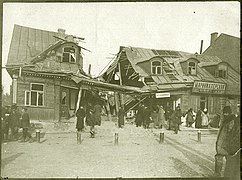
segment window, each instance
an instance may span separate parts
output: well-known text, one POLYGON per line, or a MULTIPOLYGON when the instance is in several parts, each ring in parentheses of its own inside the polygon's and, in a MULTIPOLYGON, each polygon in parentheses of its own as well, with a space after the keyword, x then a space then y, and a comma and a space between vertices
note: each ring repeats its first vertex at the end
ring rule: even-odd
POLYGON ((206 96, 201 96, 200 99, 200 106, 201 110, 204 110, 205 108, 208 109, 207 103, 208 105, 207 101, 208 103, 208 101, 206 96))
POLYGON ((28 106, 43 106, 44 104, 43 99, 44 101, 44 86, 43 84, 39 84, 31 83, 30 87, 30 91, 25 91, 25 105, 28 106))
POLYGON ((162 74, 162 63, 159 61, 153 61, 152 64, 152 74, 162 74))
POLYGON ((75 63, 76 61, 76 57, 75 48, 71 47, 65 47, 63 51, 63 58, 62 62, 68 62, 75 63))
POLYGON ((218 68, 215 73, 215 76, 221 78, 227 78, 227 66, 225 65, 221 65, 221 63, 218 67, 218 68))
POLYGON ((67 96, 66 92, 62 92, 62 96, 61 103, 62 105, 66 105, 66 94, 67 96))
POLYGON ((188 62, 188 74, 191 75, 196 75, 196 63, 194 62, 188 62))

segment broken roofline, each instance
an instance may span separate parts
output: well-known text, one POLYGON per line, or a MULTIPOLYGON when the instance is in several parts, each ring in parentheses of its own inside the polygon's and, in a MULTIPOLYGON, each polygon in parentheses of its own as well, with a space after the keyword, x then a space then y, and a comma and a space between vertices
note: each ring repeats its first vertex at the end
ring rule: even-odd
POLYGON ((119 91, 128 93, 143 93, 148 92, 148 91, 140 89, 140 88, 130 86, 126 86, 113 84, 108 83, 100 81, 99 81, 92 79, 83 78, 75 75, 72 75, 72 81, 73 79, 76 83, 81 85, 81 84, 90 86, 94 86, 98 88, 103 88, 112 91, 119 91))

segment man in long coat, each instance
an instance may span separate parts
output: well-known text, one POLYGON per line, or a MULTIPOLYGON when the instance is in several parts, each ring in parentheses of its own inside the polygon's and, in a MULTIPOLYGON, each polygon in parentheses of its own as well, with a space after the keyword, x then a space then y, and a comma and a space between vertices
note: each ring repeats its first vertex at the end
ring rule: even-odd
POLYGON ((23 129, 23 140, 22 140, 23 142, 27 141, 27 139, 28 137, 30 141, 28 142, 33 142, 32 136, 31 135, 28 131, 30 126, 30 120, 28 112, 27 114, 27 109, 25 108, 23 108, 22 113, 21 122, 21 126, 23 129))
POLYGON ((216 150, 217 154, 215 156, 215 175, 220 176, 222 176, 223 160, 224 156, 226 158, 226 162, 225 175, 226 176, 234 180, 235 180, 239 179, 240 175, 239 160, 240 162, 240 142, 239 140, 240 132, 239 128, 240 120, 236 118, 236 117, 232 112, 230 106, 225 106, 223 109, 223 118, 218 135, 216 143, 216 150))
POLYGON ((136 127, 141 127, 143 119, 144 108, 143 104, 140 104, 139 109, 138 107, 138 112, 137 112, 135 121, 136 123, 136 127))

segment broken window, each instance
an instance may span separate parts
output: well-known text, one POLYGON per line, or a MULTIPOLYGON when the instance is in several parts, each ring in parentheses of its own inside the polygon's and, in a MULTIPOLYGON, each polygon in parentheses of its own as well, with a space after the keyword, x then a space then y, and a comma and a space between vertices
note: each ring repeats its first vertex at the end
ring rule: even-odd
POLYGON ((32 83, 30 89, 30 91, 25 91, 25 106, 30 106, 28 105, 35 106, 43 106, 44 104, 44 85, 42 84, 32 83))
POLYGON ((221 65, 221 63, 218 67, 218 68, 215 73, 215 76, 221 78, 227 78, 227 66, 225 65, 221 65))
POLYGON ((188 62, 188 74, 191 75, 196 75, 196 63, 194 62, 188 62))
POLYGON ((68 62, 75 63, 76 61, 76 57, 75 48, 71 47, 65 47, 63 53, 63 58, 62 62, 68 62))
POLYGON ((159 61, 153 61, 152 64, 152 74, 162 74, 162 68, 161 70, 162 66, 162 63, 159 61))

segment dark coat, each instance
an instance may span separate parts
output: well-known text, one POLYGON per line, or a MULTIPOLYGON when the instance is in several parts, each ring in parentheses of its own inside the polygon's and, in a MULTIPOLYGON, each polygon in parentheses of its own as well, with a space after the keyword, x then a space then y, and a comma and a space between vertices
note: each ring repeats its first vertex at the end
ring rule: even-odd
POLYGON ((125 113, 123 109, 119 109, 118 114, 118 121, 119 127, 122 125, 124 125, 124 117, 125 113))
POLYGON ((151 113, 150 109, 146 108, 147 109, 144 109, 143 113, 143 117, 142 117, 143 119, 143 123, 144 125, 148 125, 150 123, 150 119, 151 113))
POLYGON ((141 119, 143 119, 144 107, 140 106, 138 109, 138 112, 137 112, 135 121, 137 125, 141 125, 143 120, 141 119))
POLYGON ((9 121, 9 126, 13 128, 18 127, 20 126, 20 122, 21 114, 17 111, 11 113, 9 118, 10 122, 9 121))
POLYGON ((98 104, 94 106, 94 113, 95 125, 99 125, 100 127, 101 123, 101 115, 102 109, 100 105, 98 104))
POLYGON ((176 124, 180 125, 181 123, 181 118, 182 114, 181 109, 176 109, 174 112, 173 118, 174 116, 173 120, 172 118, 174 124, 176 124))
POLYGON ((196 115, 195 124, 196 129, 197 128, 201 128, 202 126, 202 112, 203 111, 199 110, 196 115))
POLYGON ((23 128, 29 128, 30 126, 30 121, 29 114, 26 112, 25 111, 22 115, 21 126, 23 128))
POLYGON ((85 113, 84 109, 78 109, 76 113, 77 120, 76 124, 76 128, 79 129, 83 129, 84 127, 84 121, 85 113))

